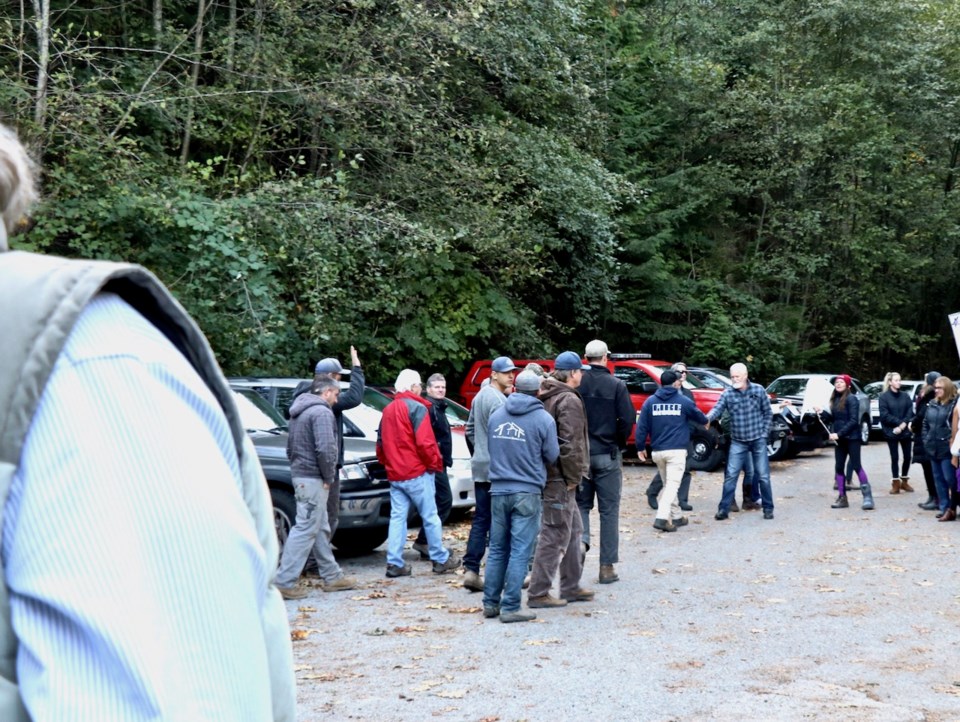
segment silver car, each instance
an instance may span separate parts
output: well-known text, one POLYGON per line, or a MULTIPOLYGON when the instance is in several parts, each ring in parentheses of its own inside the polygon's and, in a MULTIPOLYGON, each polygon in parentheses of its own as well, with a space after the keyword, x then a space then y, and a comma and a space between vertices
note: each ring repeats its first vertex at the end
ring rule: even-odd
MULTIPOLYGON (((882 434, 882 430, 880 422, 879 401, 879 397, 883 390, 883 381, 877 381, 867 384, 863 389, 870 400, 871 428, 876 437, 882 434)), ((901 392, 908 394, 910 399, 914 402, 919 395, 924 383, 922 380, 901 380, 901 392)))

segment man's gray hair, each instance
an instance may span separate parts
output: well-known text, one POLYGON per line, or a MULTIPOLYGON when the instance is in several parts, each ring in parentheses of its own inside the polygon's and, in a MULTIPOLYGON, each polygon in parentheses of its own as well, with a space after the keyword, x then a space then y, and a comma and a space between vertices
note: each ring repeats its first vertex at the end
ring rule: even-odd
POLYGON ((433 385, 439 382, 445 382, 446 380, 443 374, 439 373, 435 373, 428 377, 427 384, 428 387, 433 385))
POLYGON ((322 395, 327 390, 331 388, 339 388, 339 381, 332 378, 327 374, 325 373, 316 375, 311 388, 311 393, 318 395, 322 395))
POLYGON ((566 383, 573 375, 576 370, 559 369, 555 369, 549 376, 562 383, 566 383))
POLYGON ((732 365, 730 369, 731 374, 740 372, 738 373, 748 374, 748 370, 746 365, 739 362, 732 365))
POLYGON ((671 370, 679 373, 681 369, 685 371, 689 369, 685 362, 676 362, 671 366, 671 370))
POLYGON ((0 224, 0 250, 6 250, 6 236, 14 231, 17 225, 37 199, 32 161, 14 132, 0 123, 0 216, 3 220, 0 224))

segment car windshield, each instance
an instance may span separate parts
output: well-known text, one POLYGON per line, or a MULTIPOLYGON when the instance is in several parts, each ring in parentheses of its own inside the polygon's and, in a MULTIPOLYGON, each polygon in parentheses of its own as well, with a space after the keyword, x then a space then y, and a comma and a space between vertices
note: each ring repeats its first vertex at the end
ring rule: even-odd
POLYGON ((803 396, 808 380, 807 376, 802 378, 780 378, 771 383, 767 389, 768 393, 778 396, 803 396))
POLYGON ((256 431, 272 433, 286 430, 286 425, 282 417, 277 410, 273 407, 255 391, 248 389, 234 389, 235 397, 241 421, 247 431, 256 431))
POLYGON ((732 387, 732 383, 706 370, 691 370, 688 371, 688 377, 692 375, 699 380, 708 388, 723 390, 732 387))
MULTIPOLYGON (((686 378, 682 385, 686 388, 706 388, 706 385, 699 379, 688 371, 686 378)), ((671 368, 671 365, 667 364, 663 365, 656 365, 655 367, 660 371, 661 375, 665 371, 671 368)))
POLYGON ((882 391, 883 382, 877 381, 866 385, 863 390, 871 399, 878 399, 882 391))

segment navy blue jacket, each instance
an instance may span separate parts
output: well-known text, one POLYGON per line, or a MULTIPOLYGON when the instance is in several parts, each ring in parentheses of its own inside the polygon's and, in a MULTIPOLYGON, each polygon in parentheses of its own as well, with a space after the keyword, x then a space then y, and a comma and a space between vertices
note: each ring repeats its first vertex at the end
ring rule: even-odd
POLYGON ((636 438, 638 449, 642 449, 648 434, 651 438, 651 447, 653 451, 686 449, 690 440, 690 429, 688 422, 692 421, 703 425, 707 424, 707 417, 697 407, 695 403, 672 386, 661 387, 661 388, 643 404, 637 427, 636 438))
POLYGON ((490 467, 491 495, 519 493, 541 493, 546 484, 547 474, 547 465, 556 463, 560 454, 556 423, 538 398, 516 391, 506 399, 506 403, 491 414, 487 428, 490 467))
POLYGON ((833 429, 840 439, 855 440, 861 440, 860 427, 859 398, 851 391, 847 396, 845 407, 839 407, 839 400, 831 397, 830 410, 825 410, 820 413, 828 423, 832 421, 833 429))

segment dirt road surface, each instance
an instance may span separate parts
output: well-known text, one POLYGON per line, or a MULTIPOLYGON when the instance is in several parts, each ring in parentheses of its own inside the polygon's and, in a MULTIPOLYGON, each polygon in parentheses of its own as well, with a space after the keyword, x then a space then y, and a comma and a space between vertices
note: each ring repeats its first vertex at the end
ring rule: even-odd
MULTIPOLYGON (((507 625, 481 617, 481 596, 462 589, 459 574, 438 576, 408 548, 414 576, 398 580, 385 579, 385 551, 342 561, 347 572, 362 580, 356 591, 326 594, 316 587, 304 601, 287 602, 294 643, 300 720, 462 720, 492 722, 523 720, 786 720, 929 721, 960 720, 960 596, 955 574, 960 523, 937 523, 934 513, 917 509, 926 496, 920 466, 912 466, 914 493, 891 496, 887 445, 875 442, 864 448, 864 465, 874 483, 876 511, 860 511, 860 492, 851 492, 849 510, 831 510, 833 449, 773 464, 775 520, 763 520, 761 512, 739 512, 723 523, 714 520, 723 473, 695 474, 691 496, 690 525, 674 533, 657 532, 643 492, 654 471, 650 465, 625 469, 618 584, 597 585, 597 514, 592 515, 593 547, 588 554, 583 581, 597 591, 595 601, 539 612, 536 622, 507 625)), ((470 520, 445 528, 446 545, 462 555, 470 520)))

